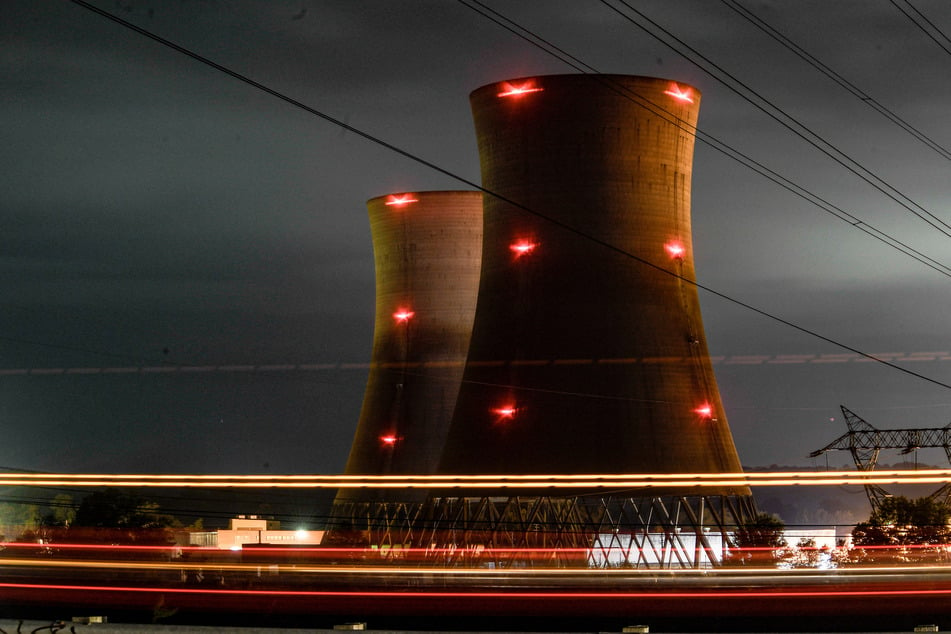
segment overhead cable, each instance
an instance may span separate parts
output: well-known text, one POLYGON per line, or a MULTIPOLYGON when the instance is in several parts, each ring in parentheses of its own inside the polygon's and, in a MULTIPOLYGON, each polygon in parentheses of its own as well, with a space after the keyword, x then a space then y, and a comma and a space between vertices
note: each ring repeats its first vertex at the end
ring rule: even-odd
POLYGON ((711 76, 737 95, 856 176, 946 237, 951 237, 951 225, 932 213, 825 139, 746 84, 624 0, 614 0, 626 8, 628 13, 616 7, 607 0, 600 0, 604 5, 711 76))
POLYGON ((890 0, 892 5, 894 6, 943 50, 951 56, 951 39, 942 30, 915 7, 911 4, 910 0, 903 0, 903 4, 907 6, 909 10, 904 9, 898 0, 890 0), (919 20, 914 16, 918 16, 919 20))
POLYGON ((837 341, 708 287, 643 258, 637 256, 613 244, 586 233, 561 221, 534 210, 437 165, 395 145, 357 128, 262 84, 194 52, 96 7, 83 0, 69 0, 72 2, 172 49, 290 104, 409 159, 546 221, 552 225, 575 234, 624 257, 638 262, 755 313, 843 349, 938 386, 951 389, 951 385, 921 374, 837 341))
POLYGON ((737 0, 721 0, 721 2, 782 45, 858 99, 881 114, 893 123, 926 145, 944 158, 951 160, 951 151, 944 147, 882 104, 805 50, 742 4, 737 0))
MULTIPOLYGON (((610 76, 602 76, 598 81, 607 86, 613 86, 618 93, 622 93, 637 104, 689 133, 705 144, 845 223, 947 277, 951 277, 951 267, 929 256, 881 230, 796 183, 714 136, 682 120, 663 106, 611 81, 610 76)), ((552 44, 537 34, 477 0, 457 0, 462 4, 471 9, 571 67, 580 72, 601 75, 599 70, 552 44)))

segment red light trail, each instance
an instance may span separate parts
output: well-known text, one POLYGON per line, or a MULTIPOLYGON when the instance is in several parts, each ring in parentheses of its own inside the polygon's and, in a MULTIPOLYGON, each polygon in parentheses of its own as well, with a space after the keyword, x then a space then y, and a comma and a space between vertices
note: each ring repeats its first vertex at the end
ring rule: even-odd
MULTIPOLYGON (((0 558, 0 565, 29 568, 81 568, 85 569, 201 571, 211 569, 234 572, 257 572, 263 564, 270 566, 272 571, 300 575, 380 575, 413 576, 422 574, 439 576, 506 577, 532 576, 537 577, 622 577, 639 578, 656 576, 661 568, 608 568, 588 565, 585 559, 580 559, 581 565, 548 568, 496 567, 434 564, 433 555, 456 555, 460 549, 454 548, 433 549, 423 548, 397 549, 391 553, 375 548, 315 548, 254 548, 243 552, 254 555, 273 554, 281 557, 250 563, 238 563, 227 561, 170 561, 81 559, 55 558, 47 554, 38 559, 20 558, 0 558), (298 558, 300 554, 319 555, 331 560, 342 555, 371 558, 380 563, 342 564, 335 560, 322 564, 318 561, 298 558)), ((767 575, 777 577, 810 577, 841 574, 872 577, 877 573, 899 574, 904 573, 950 574, 951 564, 878 564, 870 565, 850 563, 833 569, 836 573, 810 567, 785 569, 763 564, 700 569, 688 568, 664 568, 662 573, 666 578, 685 577, 701 577, 709 581, 767 575)), ((467 555, 470 559, 488 562, 505 555, 522 555, 510 561, 538 562, 539 557, 572 554, 588 556, 600 548, 553 548, 508 548, 488 549, 467 555)), ((936 545, 922 545, 910 546, 889 545, 855 547, 851 550, 906 551, 939 551, 932 554, 943 557, 947 547, 936 545)), ((771 554, 784 548, 755 547, 751 548, 730 548, 730 554, 759 553, 771 554)), ((91 545, 65 544, 44 544, 45 549, 105 550, 91 545)), ((190 551, 222 555, 227 550, 192 547, 190 551)), ((802 551, 822 551, 817 547, 807 548, 802 551)), ((652 547, 646 547, 638 551, 649 552, 652 547)))
POLYGON ((833 588, 817 590, 758 590, 724 591, 715 589, 707 591, 615 591, 601 592, 579 591, 575 592, 509 591, 429 591, 291 590, 267 589, 255 590, 158 587, 75 585, 58 584, 0 583, 0 588, 40 590, 186 594, 199 594, 209 596, 307 597, 367 597, 474 598, 507 598, 562 599, 576 598, 593 599, 642 598, 658 599, 745 598, 772 598, 848 596, 951 596, 951 589, 938 589, 928 588, 918 589, 844 590, 833 588))
MULTIPOLYGON (((85 486, 126 487, 202 487, 273 488, 484 488, 491 487, 509 489, 546 487, 571 489, 588 488, 717 487, 730 486, 825 486, 883 484, 938 484, 951 482, 951 469, 922 470, 729 473, 586 474, 482 475, 407 475, 378 476, 356 475, 309 475, 103 474, 7 473, 0 476, 0 486, 85 486)), ((495 413, 502 415, 510 410, 512 415, 517 414, 517 407, 505 406, 495 413)))
MULTIPOLYGON (((593 549, 588 547, 435 547, 413 547, 393 548, 314 546, 255 546, 253 554, 321 556, 329 558, 341 556, 369 556, 379 559, 394 555, 405 556, 419 555, 423 556, 456 555, 463 551, 469 556, 488 558, 509 555, 521 555, 529 558, 554 554, 589 554, 593 549)), ((223 553, 222 549, 210 546, 144 545, 90 543, 53 541, 48 543, 30 542, 3 542, 3 548, 20 551, 80 551, 99 552, 106 556, 109 552, 159 554, 171 556, 182 553, 223 553)), ((937 551, 951 553, 951 544, 885 544, 853 546, 853 550, 885 552, 937 551)), ((773 567, 745 567, 729 569, 730 574, 756 574, 765 573, 788 574, 809 574, 809 569, 784 570, 773 567)), ((921 569, 922 565, 881 565, 849 564, 850 571, 912 571, 921 569)), ((729 549, 734 553, 775 553, 792 547, 755 546, 729 549)), ((43 565, 52 561, 48 558, 33 560, 19 559, 0 559, 0 564, 13 565, 43 565)), ((601 574, 648 574, 656 571, 651 569, 596 569, 601 574)), ((951 572, 951 564, 928 564, 928 570, 951 572)), ((698 574, 695 569, 666 569, 664 574, 698 574)), ((823 546, 794 546, 795 550, 820 552, 826 550, 823 546)), ((534 569, 540 574, 561 574, 565 569, 534 569)), ((508 574, 504 569, 493 569, 493 574, 508 574)), ((362 565, 354 569, 367 570, 374 566, 362 565)), ((392 566, 380 567, 380 570, 391 570, 392 566)), ((651 549, 631 547, 633 551, 651 549)), ((715 571, 705 570, 703 574, 711 574, 715 571)), ((219 562, 212 565, 230 565, 219 562)), ((341 570, 338 564, 332 570, 341 570)), ((471 569, 486 572, 488 569, 471 569)), ((463 566, 457 570, 469 570, 463 566)))

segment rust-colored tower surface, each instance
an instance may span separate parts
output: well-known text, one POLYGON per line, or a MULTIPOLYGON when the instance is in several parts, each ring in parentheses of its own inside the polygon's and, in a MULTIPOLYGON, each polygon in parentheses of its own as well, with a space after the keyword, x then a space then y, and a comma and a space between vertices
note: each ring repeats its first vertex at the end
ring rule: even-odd
MULTIPOLYGON (((470 95, 481 163, 485 196, 483 251, 478 302, 465 373, 438 472, 446 474, 551 474, 739 472, 741 467, 721 402, 705 340, 695 280, 690 211, 692 161, 700 94, 694 87, 664 79, 610 75, 560 75, 516 79, 483 86, 470 95)), ((704 489, 646 489, 642 494, 749 494, 748 489, 704 489)), ((573 495, 569 490, 550 491, 546 495, 573 495)))
MULTIPOLYGON (((482 193, 477 191, 431 191, 398 193, 374 198, 367 202, 374 252, 376 283, 375 329, 370 372, 359 422, 345 471, 350 475, 427 474, 435 471, 456 401, 469 342, 477 296, 482 244, 482 193)), ((425 492, 402 490, 340 490, 336 501, 400 501, 425 496, 425 492)))

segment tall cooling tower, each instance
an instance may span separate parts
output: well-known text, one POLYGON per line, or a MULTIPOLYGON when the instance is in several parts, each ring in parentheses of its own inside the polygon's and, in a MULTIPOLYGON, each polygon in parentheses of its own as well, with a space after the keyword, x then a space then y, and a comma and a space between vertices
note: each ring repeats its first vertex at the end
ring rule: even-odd
MULTIPOLYGON (((473 191, 432 191, 381 196, 367 201, 374 251, 376 282, 376 311, 372 360, 361 415, 345 471, 347 475, 433 474, 441 452, 458 393, 470 337, 477 295, 482 243, 482 193, 473 191)), ((403 490, 379 490, 341 489, 335 502, 410 501, 426 493, 403 490)))
MULTIPOLYGON (((478 302, 464 378, 439 469, 444 474, 481 474, 737 472, 741 470, 708 355, 695 280, 690 211, 692 156, 700 93, 690 86, 662 79, 626 76, 570 75, 518 79, 479 87, 471 95, 484 187, 495 195, 485 195, 483 254, 478 302)), ((748 494, 748 490, 693 490, 701 494, 748 494)), ((651 489, 650 495, 679 494, 685 491, 651 489)))

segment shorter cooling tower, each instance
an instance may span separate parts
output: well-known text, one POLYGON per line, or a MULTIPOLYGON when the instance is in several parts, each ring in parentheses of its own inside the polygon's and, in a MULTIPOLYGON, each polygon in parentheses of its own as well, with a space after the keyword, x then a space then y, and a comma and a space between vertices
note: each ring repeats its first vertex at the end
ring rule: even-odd
MULTIPOLYGON (((473 191, 429 191, 380 196, 367 201, 374 251, 376 282, 376 314, 371 366, 361 414, 345 471, 349 475, 429 474, 435 471, 455 405, 468 348, 478 289, 482 243, 482 193, 473 191)), ((335 502, 413 502, 425 498, 425 491, 402 489, 340 489, 335 502)))

